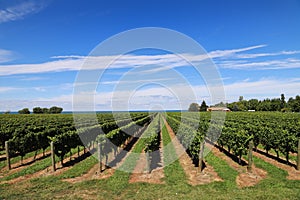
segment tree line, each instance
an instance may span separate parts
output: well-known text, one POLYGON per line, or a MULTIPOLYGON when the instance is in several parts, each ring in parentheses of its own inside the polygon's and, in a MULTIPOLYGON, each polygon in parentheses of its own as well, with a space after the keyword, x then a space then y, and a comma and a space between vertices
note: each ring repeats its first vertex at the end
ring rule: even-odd
MULTIPOLYGON (((63 108, 55 106, 54 106, 50 108, 48 108, 34 107, 33 110, 33 114, 60 114, 63 110, 63 108)), ((29 109, 28 108, 24 108, 20 110, 17 112, 20 114, 29 114, 31 113, 29 109)))
MULTIPOLYGON (((232 111, 245 111, 249 110, 262 111, 271 111, 292 112, 300 112, 300 97, 298 94, 295 98, 291 97, 286 101, 285 95, 281 94, 280 98, 274 98, 272 99, 268 98, 261 100, 255 99, 245 100, 242 95, 241 97, 240 95, 238 102, 226 103, 221 102, 212 106, 213 107, 226 107, 230 109, 232 111)), ((208 106, 207 105, 205 101, 202 101, 201 105, 199 107, 199 104, 195 103, 191 103, 189 107, 188 111, 193 112, 203 111, 207 111, 208 106)))
POLYGON ((244 100, 243 96, 239 96, 239 101, 227 104, 226 105, 227 107, 233 111, 243 111, 247 110, 266 111, 271 111, 292 112, 300 112, 300 96, 298 95, 294 98, 292 97, 287 100, 289 101, 286 101, 284 94, 281 94, 280 98, 276 98, 270 99, 268 98, 261 100, 256 99, 244 100))

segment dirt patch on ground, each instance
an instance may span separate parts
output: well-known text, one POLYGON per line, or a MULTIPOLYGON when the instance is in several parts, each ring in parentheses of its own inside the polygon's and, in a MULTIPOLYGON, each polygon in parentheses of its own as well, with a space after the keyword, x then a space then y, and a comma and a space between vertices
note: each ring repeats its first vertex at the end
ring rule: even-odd
MULTIPOLYGON (((129 182, 129 183, 138 182, 144 182, 158 184, 164 184, 165 182, 161 180, 164 178, 163 161, 163 153, 162 134, 160 131, 160 139, 161 137, 159 148, 159 153, 154 156, 160 157, 159 158, 159 163, 156 165, 154 169, 151 169, 151 173, 147 172, 147 166, 146 155, 143 151, 141 154, 139 160, 138 160, 134 170, 133 171, 130 177, 129 182)), ((152 158, 154 159, 158 159, 158 158, 152 158)))
POLYGON ((178 140, 175 135, 173 131, 167 122, 165 120, 165 124, 168 131, 172 140, 174 147, 179 158, 179 161, 185 172, 188 178, 189 182, 189 184, 194 185, 206 184, 210 183, 214 181, 223 181, 218 175, 215 171, 213 167, 205 163, 206 167, 204 168, 202 172, 198 172, 198 170, 194 165, 190 157, 186 153, 184 148, 178 140))
POLYGON ((137 164, 130 177, 129 182, 129 183, 140 182, 144 182, 158 184, 163 184, 166 182, 162 181, 162 178, 164 178, 164 174, 163 169, 162 167, 154 169, 149 173, 147 172, 146 167, 146 155, 147 154, 143 153, 140 155, 140 159, 137 162, 137 164))
POLYGON ((251 173, 247 172, 241 173, 237 176, 236 181, 237 185, 242 188, 243 187, 248 187, 253 186, 259 183, 262 179, 266 178, 267 174, 267 172, 261 169, 254 166, 252 166, 252 171, 251 173))
POLYGON ((298 171, 292 166, 290 166, 286 164, 281 163, 271 158, 265 156, 253 151, 253 155, 273 165, 288 172, 288 176, 287 179, 292 180, 300 180, 300 171, 298 171))
POLYGON ((234 161, 229 157, 222 152, 220 152, 220 150, 208 143, 206 143, 207 147, 208 145, 214 155, 226 161, 229 166, 239 172, 239 174, 236 178, 236 182, 239 187, 246 187, 253 186, 259 183, 259 181, 263 179, 267 176, 267 172, 259 168, 255 167, 255 165, 252 166, 252 172, 247 172, 247 166, 242 166, 237 163, 234 161))

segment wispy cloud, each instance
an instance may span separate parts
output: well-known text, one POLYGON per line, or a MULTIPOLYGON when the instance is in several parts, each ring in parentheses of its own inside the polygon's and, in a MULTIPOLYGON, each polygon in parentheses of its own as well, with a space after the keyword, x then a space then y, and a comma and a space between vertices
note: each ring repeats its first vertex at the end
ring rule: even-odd
POLYGON ((25 77, 20 79, 20 80, 25 81, 36 81, 41 80, 45 80, 48 78, 42 77, 35 76, 31 77, 25 77))
POLYGON ((0 93, 3 93, 9 91, 18 89, 19 88, 9 87, 0 87, 0 93))
POLYGON ((0 63, 3 63, 8 62, 14 59, 15 55, 15 53, 11 51, 3 49, 0 49, 0 63))
POLYGON ((276 56, 289 55, 300 54, 300 51, 280 51, 282 52, 270 53, 261 53, 245 54, 241 54, 235 55, 235 58, 247 59, 248 58, 254 58, 263 57, 276 56))
POLYGON ((218 66, 228 69, 237 69, 256 70, 272 70, 287 69, 291 69, 300 68, 300 59, 288 58, 289 59, 271 60, 264 61, 258 62, 260 61, 239 60, 235 60, 220 62, 218 62, 218 66))
POLYGON ((4 9, 0 10, 0 24, 3 23, 11 21, 14 21, 22 19, 27 15, 36 13, 42 10, 45 6, 45 5, 44 1, 23 1, 23 2, 17 5, 13 5, 4 9))
POLYGON ((265 45, 257 45, 248 47, 228 50, 219 50, 208 52, 208 54, 195 55, 186 53, 178 55, 173 54, 153 55, 132 55, 100 56, 84 56, 78 55, 56 56, 51 58, 55 60, 42 63, 34 64, 0 65, 0 76, 18 74, 29 74, 66 71, 80 71, 84 65, 84 70, 111 69, 134 68, 139 68, 145 66, 149 66, 141 71, 143 73, 154 73, 179 67, 183 67, 191 65, 187 61, 187 60, 194 63, 201 62, 211 57, 215 63, 221 68, 234 69, 243 69, 266 70, 300 68, 300 59, 291 57, 280 60, 277 56, 285 55, 289 56, 300 53, 300 51, 284 51, 273 53, 243 53, 243 52, 267 46, 265 45), (264 61, 259 61, 254 58, 263 57, 269 57, 264 61), (115 62, 111 63, 112 59, 116 59, 115 62), (276 58, 269 58, 272 56, 276 58))
POLYGON ((231 57, 237 53, 251 50, 265 47, 266 46, 268 45, 264 44, 263 44, 261 45, 252 46, 248 47, 235 49, 227 50, 217 50, 209 52, 208 54, 210 58, 226 58, 231 57))

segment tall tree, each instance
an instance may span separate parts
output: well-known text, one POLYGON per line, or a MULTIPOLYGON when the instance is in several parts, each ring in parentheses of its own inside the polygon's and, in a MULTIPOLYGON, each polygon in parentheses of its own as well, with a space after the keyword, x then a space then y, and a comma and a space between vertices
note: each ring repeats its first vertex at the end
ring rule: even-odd
POLYGON ((239 96, 239 102, 240 102, 244 100, 243 96, 239 96))
POLYGON ((280 104, 280 108, 282 109, 286 107, 286 103, 284 94, 281 94, 281 100, 280 98, 281 103, 280 104))
POLYGON ((63 110, 64 109, 56 106, 54 106, 49 109, 49 113, 54 114, 58 114, 62 112, 63 110))
POLYGON ((300 97, 298 94, 296 97, 292 102, 291 106, 291 110, 294 112, 300 112, 300 97))
POLYGON ((42 108, 42 112, 45 114, 48 114, 49 113, 49 109, 47 108, 42 108))
POLYGON ((19 114, 30 114, 30 112, 28 108, 23 108, 23 109, 18 111, 19 114))
POLYGON ((257 99, 250 99, 248 102, 248 110, 258 110, 258 106, 259 102, 257 99))
POLYGON ((225 103, 221 101, 220 103, 215 104, 215 107, 226 107, 226 104, 225 103))
POLYGON ((200 106, 200 112, 204 112, 207 111, 208 106, 207 105, 205 101, 203 100, 200 106))
POLYGON ((42 108, 38 107, 34 107, 33 109, 33 113, 36 114, 42 114, 43 113, 42 108))
POLYGON ((199 105, 196 103, 191 103, 188 110, 190 112, 198 112, 199 110, 199 105))

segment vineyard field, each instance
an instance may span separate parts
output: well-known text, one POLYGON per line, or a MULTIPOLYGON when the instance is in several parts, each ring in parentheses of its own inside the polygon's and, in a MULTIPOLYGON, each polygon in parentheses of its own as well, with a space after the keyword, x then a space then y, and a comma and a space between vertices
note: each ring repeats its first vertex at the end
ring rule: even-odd
POLYGON ((87 115, 77 116, 76 124, 72 114, 64 114, 0 115, 0 199, 54 199, 58 198, 69 199, 174 199, 182 198, 189 199, 223 199, 233 199, 237 197, 244 199, 261 198, 271 199, 297 199, 300 195, 300 172, 298 163, 300 143, 300 113, 262 112, 234 112, 218 115, 207 112, 148 112, 134 112, 129 114, 121 113, 98 113, 95 120, 87 115), (9 171, 7 164, 5 144, 7 144, 11 167, 9 171), (139 174, 132 176, 138 168, 139 174), (53 143, 53 151, 49 147, 53 143))

